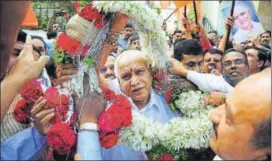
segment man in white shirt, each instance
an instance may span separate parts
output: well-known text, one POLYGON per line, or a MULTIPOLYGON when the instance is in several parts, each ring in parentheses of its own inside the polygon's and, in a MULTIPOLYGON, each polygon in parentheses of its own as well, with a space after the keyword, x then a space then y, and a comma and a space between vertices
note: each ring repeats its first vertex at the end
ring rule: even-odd
POLYGON ((211 118, 213 122, 214 131, 210 141, 210 145, 213 150, 218 156, 213 159, 216 160, 271 160, 271 86, 271 68, 269 68, 260 73, 251 76, 240 82, 228 96, 225 104, 216 108, 211 114, 211 118))
POLYGON ((215 91, 219 92, 228 93, 232 90, 234 86, 249 75, 249 70, 248 66, 247 57, 245 53, 244 52, 240 52, 233 49, 232 49, 225 51, 225 54, 222 59, 223 71, 223 77, 214 75, 212 74, 205 74, 197 72, 197 70, 191 69, 183 65, 182 61, 180 62, 174 59, 171 59, 173 66, 174 67, 170 68, 170 72, 173 74, 182 76, 186 78, 190 81, 197 85, 199 89, 205 92, 210 92, 215 91))
POLYGON ((233 15, 235 19, 235 24, 238 28, 237 32, 235 33, 233 37, 236 42, 240 43, 245 41, 248 39, 248 35, 251 33, 255 35, 258 35, 264 32, 264 30, 261 23, 259 22, 254 22, 252 19, 250 11, 246 8, 240 4, 241 5, 235 6, 234 14, 233 15))

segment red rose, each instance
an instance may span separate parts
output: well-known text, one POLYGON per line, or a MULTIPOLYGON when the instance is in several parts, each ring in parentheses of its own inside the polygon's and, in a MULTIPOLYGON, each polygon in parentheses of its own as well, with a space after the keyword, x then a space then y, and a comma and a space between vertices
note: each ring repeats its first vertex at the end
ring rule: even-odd
POLYGON ((50 87, 52 88, 48 88, 45 92, 45 98, 47 101, 47 108, 51 108, 56 106, 57 105, 61 103, 61 98, 60 98, 58 89, 55 87, 50 87))
POLYGON ((34 80, 30 82, 23 87, 25 88, 22 88, 20 93, 23 98, 28 102, 33 102, 37 101, 39 97, 43 95, 43 93, 40 82, 36 81, 38 80, 34 80))
POLYGON ((116 98, 116 94, 111 90, 107 88, 105 88, 104 90, 103 88, 103 93, 104 95, 107 100, 111 100, 115 98, 116 98))
POLYGON ((149 160, 158 161, 165 160, 170 161, 174 160, 174 158, 171 154, 165 153, 167 154, 164 154, 160 157, 159 158, 151 157, 150 156, 149 160))
POLYGON ((172 98, 172 94, 174 90, 172 87, 171 89, 167 90, 167 92, 165 94, 165 99, 166 103, 170 103, 172 98))
POLYGON ((21 99, 16 105, 14 109, 14 112, 13 113, 16 120, 17 121, 23 124, 28 124, 32 121, 30 120, 31 114, 31 110, 30 106, 26 100, 25 99, 21 99))
POLYGON ((112 147, 117 144, 118 139, 119 135, 119 133, 117 132, 108 133, 100 132, 99 136, 100 140, 100 144, 103 145, 101 146, 107 149, 112 147))
POLYGON ((166 78, 166 72, 161 70, 157 72, 156 71, 155 77, 158 81, 163 80, 167 79, 166 78))
POLYGON ((103 15, 94 7, 93 8, 92 4, 87 4, 89 5, 86 5, 78 15, 90 21, 94 21, 94 25, 98 28, 99 28, 99 29, 103 27, 106 23, 103 19, 103 15))
POLYGON ((60 95, 61 103, 63 105, 68 105, 69 104, 69 100, 68 96, 67 96, 63 94, 60 95))
POLYGON ((70 128, 68 124, 58 123, 57 123, 50 128, 46 136, 48 144, 48 146, 57 152, 59 153, 57 154, 63 155, 67 154, 70 150, 70 149, 76 145, 76 136, 74 132, 71 127, 70 128))
POLYGON ((80 46, 80 43, 77 41, 69 37, 64 33, 60 34, 57 40, 57 49, 59 50, 63 50, 65 51, 72 56, 78 55, 77 54, 77 52, 80 46))

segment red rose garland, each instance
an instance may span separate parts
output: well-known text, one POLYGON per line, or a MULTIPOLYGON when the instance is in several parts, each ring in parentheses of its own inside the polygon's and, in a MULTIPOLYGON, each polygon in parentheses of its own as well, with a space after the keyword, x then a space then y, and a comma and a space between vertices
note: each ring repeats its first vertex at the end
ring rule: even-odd
MULTIPOLYGON (((64 123, 67 119, 67 115, 69 107, 69 98, 66 94, 61 93, 59 89, 55 87, 51 87, 46 90, 43 97, 47 100, 47 105, 43 108, 47 109, 51 108, 55 108, 55 113, 54 117, 50 121, 52 126, 47 133, 46 136, 48 142, 48 146, 53 150, 60 154, 67 154, 70 150, 75 148, 76 142, 76 135, 72 129, 73 125, 77 119, 76 113, 73 113, 70 122, 64 123)), ((43 95, 42 91, 41 86, 38 81, 33 81, 25 86, 22 90, 21 94, 23 98, 16 105, 14 111, 14 115, 16 120, 21 123, 28 124, 31 122, 31 109, 35 102, 39 97, 43 95)))
POLYGON ((119 132, 121 128, 130 126, 132 123, 132 116, 131 105, 130 103, 125 96, 121 94, 117 95, 112 91, 109 89, 104 89, 103 92, 106 99, 112 103, 110 107, 104 112, 101 115, 98 121, 98 123, 100 131, 100 139, 101 145, 105 148, 110 148, 116 144, 118 140, 119 132))
POLYGON ((16 120, 17 121, 23 124, 29 124, 31 122, 30 118, 31 112, 30 114, 31 108, 31 107, 29 103, 24 99, 21 99, 16 105, 14 109, 14 113, 13 113, 16 120))
POLYGON ((20 92, 22 99, 16 104, 13 114, 15 118, 15 120, 23 124, 29 124, 31 121, 31 109, 34 104, 38 99, 41 96, 43 96, 43 93, 41 85, 39 81, 35 80, 33 80, 25 85, 21 90, 20 92))
POLYGON ((32 81, 25 85, 23 89, 22 89, 20 93, 22 97, 23 98, 29 103, 33 103, 38 100, 39 97, 43 95, 43 93, 41 85, 39 81, 35 80, 32 81))
POLYGON ((67 154, 71 149, 72 147, 76 145, 76 135, 72 129, 68 124, 57 122, 54 126, 50 128, 46 136, 49 147, 55 150, 61 155, 67 154))
POLYGON ((95 8, 91 5, 93 4, 89 4, 85 6, 79 14, 78 12, 78 15, 90 21, 94 21, 94 24, 96 28, 101 29, 106 23, 103 19, 103 15, 95 8))
POLYGON ((165 94, 165 99, 166 103, 170 104, 168 103, 170 103, 172 98, 172 94, 174 91, 174 89, 172 88, 168 90, 167 90, 165 94))

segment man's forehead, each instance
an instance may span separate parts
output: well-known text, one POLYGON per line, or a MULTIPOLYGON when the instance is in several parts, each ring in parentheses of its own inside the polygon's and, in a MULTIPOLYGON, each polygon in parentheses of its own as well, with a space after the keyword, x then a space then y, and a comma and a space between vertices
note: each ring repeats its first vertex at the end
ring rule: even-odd
POLYGON ((249 11, 248 10, 248 9, 244 7, 240 6, 235 6, 234 15, 235 16, 243 12, 249 11))
POLYGON ((202 61, 203 57, 203 55, 191 55, 187 54, 189 55, 183 55, 183 61, 189 62, 187 61, 193 61, 197 62, 198 61, 202 61))

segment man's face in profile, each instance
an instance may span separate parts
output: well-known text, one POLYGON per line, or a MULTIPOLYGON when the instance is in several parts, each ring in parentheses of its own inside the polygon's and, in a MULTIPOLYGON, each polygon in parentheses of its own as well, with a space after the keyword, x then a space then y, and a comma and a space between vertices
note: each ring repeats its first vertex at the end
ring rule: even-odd
POLYGON ((251 16, 249 10, 245 8, 241 7, 237 7, 237 9, 236 7, 234 13, 235 25, 239 26, 238 27, 238 28, 242 28, 244 30, 250 30, 252 26, 251 21, 251 16))

